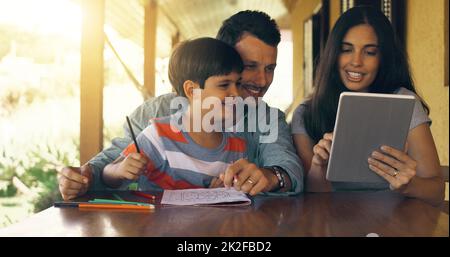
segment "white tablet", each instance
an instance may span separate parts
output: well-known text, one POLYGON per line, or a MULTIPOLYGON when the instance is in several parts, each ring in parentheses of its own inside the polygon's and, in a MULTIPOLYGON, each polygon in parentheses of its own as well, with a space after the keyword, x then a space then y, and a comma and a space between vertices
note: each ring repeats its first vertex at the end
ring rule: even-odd
POLYGON ((373 183, 388 182, 368 168, 368 159, 374 150, 379 150, 382 145, 387 145, 399 149, 404 149, 409 129, 415 102, 415 96, 390 94, 358 93, 346 92, 340 95, 339 103, 338 107, 333 139, 326 176, 327 180, 338 182, 356 182, 373 183))

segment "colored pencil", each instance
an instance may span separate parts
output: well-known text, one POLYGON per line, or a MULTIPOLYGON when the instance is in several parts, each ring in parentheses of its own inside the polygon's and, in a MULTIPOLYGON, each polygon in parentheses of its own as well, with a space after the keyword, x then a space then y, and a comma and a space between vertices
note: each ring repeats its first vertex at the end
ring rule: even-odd
POLYGON ((139 205, 143 205, 147 206, 151 205, 151 204, 139 202, 127 201, 112 200, 108 199, 99 199, 95 198, 97 199, 91 200, 90 199, 89 203, 102 203, 119 204, 124 204, 139 205))
POLYGON ((100 209, 120 209, 141 210, 148 210, 153 209, 156 207, 154 205, 150 204, 141 205, 129 204, 106 203, 98 202, 55 202, 53 207, 64 207, 79 208, 100 209))
POLYGON ((77 208, 80 203, 84 203, 82 202, 55 202, 54 205, 54 207, 72 207, 77 208))
POLYGON ((123 199, 118 195, 115 193, 113 193, 113 195, 116 199, 120 201, 124 201, 124 199, 123 199))
POLYGON ((130 120, 128 116, 126 116, 126 118, 130 131, 130 132, 132 136, 132 138, 136 147, 137 152, 140 153, 141 153, 140 150, 139 146, 138 146, 136 138, 132 128, 130 120))
POLYGON ((132 191, 132 194, 146 198, 154 200, 156 199, 156 196, 149 194, 144 193, 139 191, 132 191))
POLYGON ((154 209, 154 206, 133 205, 127 204, 98 204, 86 203, 82 203, 84 204, 79 204, 79 208, 92 209, 115 209, 142 210, 150 210, 154 209))

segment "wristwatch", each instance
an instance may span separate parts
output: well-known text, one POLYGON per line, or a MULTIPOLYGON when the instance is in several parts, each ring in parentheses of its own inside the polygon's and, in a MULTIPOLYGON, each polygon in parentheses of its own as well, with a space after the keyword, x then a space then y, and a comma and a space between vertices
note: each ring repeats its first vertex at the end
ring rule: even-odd
POLYGON ((272 171, 277 178, 278 180, 278 188, 275 190, 279 190, 282 189, 286 186, 285 177, 285 172, 281 167, 277 166, 271 166, 266 168, 272 171))

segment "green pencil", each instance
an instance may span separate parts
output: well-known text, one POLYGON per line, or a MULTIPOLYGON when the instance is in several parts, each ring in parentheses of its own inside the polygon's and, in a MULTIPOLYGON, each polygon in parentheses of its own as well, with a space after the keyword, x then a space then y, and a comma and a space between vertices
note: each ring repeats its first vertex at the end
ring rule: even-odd
POLYGON ((150 206, 154 206, 151 204, 139 202, 126 201, 120 200, 103 199, 99 199, 97 198, 93 200, 88 201, 90 202, 88 203, 103 203, 120 204, 128 204, 135 205, 150 206))
POLYGON ((116 199, 120 201, 124 201, 124 199, 120 197, 120 196, 115 193, 113 193, 113 195, 116 199))

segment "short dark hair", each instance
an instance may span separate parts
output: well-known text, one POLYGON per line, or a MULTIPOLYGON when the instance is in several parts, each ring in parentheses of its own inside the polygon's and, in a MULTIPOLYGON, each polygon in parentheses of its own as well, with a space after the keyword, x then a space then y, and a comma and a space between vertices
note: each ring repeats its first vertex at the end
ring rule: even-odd
POLYGON ((190 80, 199 84, 200 88, 204 88, 204 83, 209 77, 229 74, 233 71, 239 73, 241 73, 243 69, 243 63, 239 54, 234 48, 223 42, 217 39, 204 37, 192 40, 185 41, 179 44, 173 52, 170 58, 168 72, 170 82, 176 91, 180 96, 186 96, 184 92, 183 85, 185 81, 190 80))
POLYGON ((216 38, 234 47, 245 32, 252 34, 270 46, 277 47, 281 39, 280 31, 275 21, 270 16, 263 12, 247 10, 245 11, 241 11, 233 15, 224 21, 217 34, 216 38))

